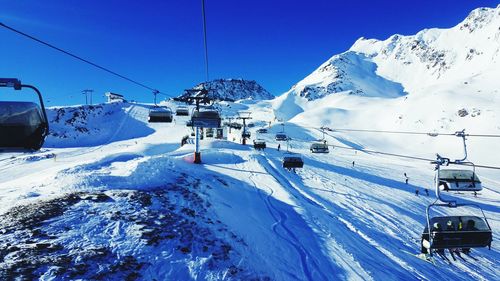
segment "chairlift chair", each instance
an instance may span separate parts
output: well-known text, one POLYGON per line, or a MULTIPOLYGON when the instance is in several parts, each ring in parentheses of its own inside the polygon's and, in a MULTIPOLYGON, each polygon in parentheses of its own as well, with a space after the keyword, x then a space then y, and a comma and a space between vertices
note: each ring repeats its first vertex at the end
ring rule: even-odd
POLYGON ((473 191, 477 192, 482 190, 481 182, 478 177, 474 170, 463 170, 447 169, 443 169, 438 172, 439 186, 443 186, 444 191, 473 191))
POLYGON ((0 151, 19 151, 40 150, 49 131, 48 122, 42 97, 38 89, 29 85, 23 85, 18 79, 8 78, 0 78, 0 87, 11 87, 18 91, 24 88, 29 88, 35 91, 39 98, 40 105, 32 102, 10 101, 0 101, 0 151))
POLYGON ((428 218, 428 223, 425 227, 421 236, 421 252, 432 254, 432 250, 462 248, 460 249, 480 248, 487 247, 491 248, 492 236, 492 231, 487 221, 486 217, 482 218, 478 216, 441 216, 439 217, 428 218), (447 224, 451 221, 450 225, 447 224))
POLYGON ((310 147, 310 151, 313 153, 329 153, 329 149, 327 144, 325 143, 312 143, 310 147))
POLYGON ((176 109, 176 115, 179 116, 189 116, 189 109, 185 106, 178 106, 176 109))
POLYGON ((257 130, 257 133, 262 134, 268 133, 268 130, 264 128, 261 128, 257 130))
POLYGON ((285 156, 283 159, 283 168, 289 169, 302 168, 303 168, 304 164, 303 160, 300 156, 296 156, 292 155, 293 156, 285 156))
POLYGON ((192 114, 191 119, 193 127, 213 128, 217 128, 221 127, 221 118, 218 112, 214 110, 205 110, 201 111, 194 111, 192 114))
POLYGON ((173 117, 172 112, 169 107, 152 107, 154 108, 150 109, 148 118, 148 122, 152 123, 153 122, 163 122, 170 123, 173 121, 173 117))
POLYGON ((279 133, 275 135, 275 140, 278 141, 286 141, 287 139, 287 135, 283 133, 279 133))
POLYGON ((254 149, 261 150, 261 149, 265 149, 266 147, 266 142, 264 140, 260 140, 258 139, 253 141, 254 147, 254 149))

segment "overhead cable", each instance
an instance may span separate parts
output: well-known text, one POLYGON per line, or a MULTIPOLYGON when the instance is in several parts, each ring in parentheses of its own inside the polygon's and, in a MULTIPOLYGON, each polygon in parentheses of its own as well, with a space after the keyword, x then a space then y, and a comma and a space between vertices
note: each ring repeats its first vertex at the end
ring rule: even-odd
POLYGON ((154 91, 158 91, 158 93, 172 97, 172 95, 165 93, 159 91, 145 84, 118 73, 91 61, 83 58, 70 52, 51 44, 46 42, 26 33, 6 25, 0 22, 0 26, 35 41, 58 51, 74 58, 109 73, 130 82, 144 88, 154 92, 154 91))

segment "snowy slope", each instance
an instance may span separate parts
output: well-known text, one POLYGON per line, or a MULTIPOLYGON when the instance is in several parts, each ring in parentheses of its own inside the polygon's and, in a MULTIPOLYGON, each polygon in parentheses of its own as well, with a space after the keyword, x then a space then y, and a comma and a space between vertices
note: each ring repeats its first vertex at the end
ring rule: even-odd
MULTIPOLYGON (((247 280, 414 280, 493 280, 498 277, 500 254, 496 245, 499 235, 500 178, 481 176, 486 189, 475 198, 471 195, 461 196, 462 200, 479 203, 484 209, 494 232, 493 250, 473 249, 472 257, 463 256, 450 264, 436 257, 434 265, 411 255, 420 251, 419 238, 425 218, 425 207, 434 200, 433 194, 415 197, 414 190, 419 187, 421 193, 432 185, 433 171, 431 164, 335 149, 328 155, 313 155, 309 153, 307 140, 317 139, 322 135, 315 129, 289 124, 284 129, 293 139, 290 150, 303 155, 306 167, 295 174, 281 169, 281 159, 287 152, 277 151, 273 136, 283 128, 273 120, 271 102, 232 104, 222 107, 229 116, 235 108, 251 112, 256 124, 272 124, 269 134, 259 134, 252 128, 252 136, 267 140, 268 149, 260 153, 247 146, 223 140, 204 139, 201 144, 203 165, 191 164, 194 146, 191 141, 183 147, 179 147, 180 139, 191 131, 184 125, 188 117, 178 117, 170 124, 147 124, 148 105, 124 104, 121 108, 125 115, 109 119, 124 126, 116 126, 115 136, 124 136, 145 126, 154 132, 143 137, 112 139, 103 144, 95 145, 82 141, 80 147, 65 146, 66 139, 54 140, 54 147, 44 147, 40 152, 23 154, 1 154, 0 163, 0 278, 112 280, 247 280), (411 179, 407 186, 402 179, 404 171, 411 179)), ((105 131, 108 122, 86 122, 88 131, 105 131)), ((356 139, 327 136, 329 142, 337 146, 356 139)), ((110 118, 103 114, 94 120, 110 118)))
MULTIPOLYGON (((331 58, 324 72, 318 71, 288 93, 271 101, 222 102, 219 107, 223 116, 234 116, 240 111, 252 112, 251 137, 265 140, 268 148, 262 152, 240 144, 241 130, 232 130, 227 140, 204 139, 201 143, 202 165, 192 164, 194 146, 192 138, 181 148, 179 142, 192 131, 185 124, 189 117, 176 116, 173 123, 147 123, 150 105, 131 103, 50 109, 51 133, 41 151, 30 153, 2 153, 0 157, 0 279, 87 280, 498 280, 500 265, 498 242, 500 235, 500 176, 497 170, 476 169, 484 188, 478 195, 451 193, 443 195, 463 203, 476 203, 483 209, 493 231, 492 248, 473 249, 470 256, 463 254, 450 262, 435 255, 432 263, 419 259, 421 233, 424 227, 426 207, 436 200, 433 190, 434 166, 427 162, 345 149, 338 147, 363 148, 430 158, 437 152, 453 157, 461 157, 462 145, 456 137, 441 137, 374 134, 335 131, 326 133, 325 138, 334 147, 329 154, 311 154, 309 144, 323 137, 318 126, 429 131, 452 131, 465 128, 471 133, 499 133, 499 119, 495 55, 483 62, 481 54, 470 59, 471 68, 449 63, 447 52, 444 66, 438 63, 440 38, 463 36, 464 40, 488 40, 487 32, 494 38, 499 18, 497 9, 478 9, 462 24, 449 30, 428 30, 420 35, 427 48, 425 53, 404 43, 418 37, 401 37, 393 47, 403 52, 411 64, 395 58, 395 52, 385 59, 382 51, 391 41, 359 40, 349 52, 331 58), (282 158, 292 153, 303 157, 306 166, 295 173, 282 169, 282 158), (278 150, 274 135, 282 130, 293 139, 278 150), (266 135, 255 131, 264 126, 270 130, 266 135), (285 127, 276 117, 286 118, 285 127), (404 173, 410 178, 406 185, 404 173), (412 71, 425 74, 412 75, 412 71)), ((496 138, 471 138, 467 141, 470 158, 478 163, 500 166, 497 155, 500 147, 496 138)), ((432 215, 482 215, 477 209, 465 208, 441 208, 432 215)), ((445 49, 457 54, 463 43, 445 49)), ((493 41, 483 51, 494 49, 498 41, 493 41)))
POLYGON ((200 89, 205 88, 208 92, 209 97, 217 100, 228 101, 233 101, 249 99, 256 100, 266 100, 273 99, 274 95, 271 94, 255 81, 251 80, 235 79, 218 79, 207 82, 201 83, 192 88, 194 89, 200 89))

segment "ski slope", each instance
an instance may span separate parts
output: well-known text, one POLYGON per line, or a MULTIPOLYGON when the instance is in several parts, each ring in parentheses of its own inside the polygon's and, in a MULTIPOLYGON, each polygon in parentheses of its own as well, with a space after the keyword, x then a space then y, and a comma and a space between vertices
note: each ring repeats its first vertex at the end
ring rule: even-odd
MULTIPOLYGON (((436 256, 433 264, 415 257, 420 251, 420 235, 424 226, 426 206, 436 200, 432 187, 434 167, 429 163, 334 148, 328 154, 318 155, 309 153, 310 140, 322 138, 320 131, 299 123, 286 123, 285 132, 292 138, 290 152, 302 155, 306 166, 295 173, 283 169, 280 163, 288 148, 284 142, 278 152, 274 134, 283 130, 273 114, 272 101, 246 101, 221 105, 223 115, 230 116, 239 111, 251 111, 255 127, 250 129, 252 137, 266 140, 268 148, 262 152, 239 144, 241 131, 234 130, 227 141, 205 138, 201 143, 203 165, 192 164, 194 144, 179 146, 181 138, 192 131, 185 124, 189 117, 176 117, 173 123, 146 123, 150 105, 132 103, 105 105, 85 126, 91 132, 99 132, 99 136, 71 130, 71 125, 55 127, 59 132, 65 131, 71 141, 51 135, 40 152, 18 154, 4 153, 0 157, 0 279, 22 278, 48 280, 70 279, 99 280, 242 280, 498 280, 500 253, 497 246, 500 224, 500 175, 477 169, 485 189, 476 197, 466 194, 447 194, 463 202, 476 202, 483 208, 493 230, 492 249, 473 249, 471 255, 449 262, 436 256), (269 134, 257 134, 255 130, 271 122, 269 134), (407 185, 404 181, 404 172, 410 177, 407 185)), ((328 133, 328 144, 367 148, 380 147, 379 139, 345 133, 328 133)), ((435 151, 420 150, 420 154, 432 158, 435 151)), ((453 214, 460 210, 446 209, 441 212, 453 214)), ((455 138, 443 142, 456 143, 455 138)))

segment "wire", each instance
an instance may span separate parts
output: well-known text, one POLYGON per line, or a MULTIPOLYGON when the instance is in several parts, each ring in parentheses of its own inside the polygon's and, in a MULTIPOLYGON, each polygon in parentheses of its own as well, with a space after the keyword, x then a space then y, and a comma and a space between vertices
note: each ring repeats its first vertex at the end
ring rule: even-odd
POLYGON ((207 36, 206 21, 205 6, 205 2, 204 0, 200 0, 202 1, 202 12, 203 28, 204 44, 205 60, 206 80, 207 83, 209 80, 209 64, 208 55, 207 36))
MULTIPOLYGON (((419 135, 425 135, 433 137, 440 136, 462 136, 457 134, 462 132, 448 133, 425 132, 403 131, 381 130, 362 129, 340 128, 316 127, 306 126, 302 126, 301 123, 295 123, 300 125, 305 128, 311 128, 319 130, 323 130, 335 132, 335 131, 342 132, 353 132, 376 133, 398 134, 419 135)), ((500 135, 496 134, 464 134, 465 137, 483 137, 496 138, 500 138, 500 135)))
MULTIPOLYGON (((435 159, 426 158, 415 156, 406 155, 393 153, 384 152, 372 150, 356 148, 349 147, 337 145, 327 145, 330 147, 334 148, 338 148, 350 150, 361 151, 361 152, 377 154, 390 156, 402 158, 422 161, 431 162, 435 161, 435 159)), ((500 170, 500 167, 484 165, 477 165, 469 162, 465 163, 455 163, 451 162, 448 164, 452 165, 456 165, 469 166, 478 168, 491 169, 500 170)), ((292 140, 305 143, 311 143, 315 141, 310 141, 298 139, 292 139, 292 140)), ((327 135, 331 137, 332 137, 329 133, 324 133, 327 135)))
POLYGON ((152 91, 158 91, 158 92, 171 97, 175 97, 173 96, 159 91, 151 87, 132 79, 118 73, 88 60, 55 46, 51 44, 36 38, 35 37, 23 32, 6 25, 0 21, 0 26, 1 26, 16 33, 35 41, 56 50, 74 58, 104 71, 121 78, 132 83, 152 91))
POLYGON ((329 130, 337 131, 356 132, 378 133, 398 134, 420 135, 436 136, 441 135, 446 135, 453 136, 456 134, 442 133, 429 133, 421 132, 401 131, 397 131, 377 130, 355 129, 347 129, 341 128, 339 129, 331 129, 329 130))

